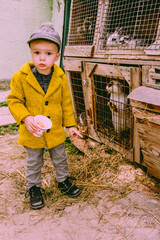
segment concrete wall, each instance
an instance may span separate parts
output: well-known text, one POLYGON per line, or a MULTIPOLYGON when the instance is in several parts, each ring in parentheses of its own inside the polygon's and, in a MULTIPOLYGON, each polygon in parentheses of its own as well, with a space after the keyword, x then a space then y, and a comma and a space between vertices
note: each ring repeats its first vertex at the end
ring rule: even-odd
POLYGON ((19 69, 23 63, 27 61, 31 61, 28 44, 26 43, 30 36, 33 31, 38 28, 41 23, 45 21, 55 21, 55 29, 62 35, 63 18, 63 14, 64 0, 0 0, 0 46, 0 51, 1 55, 0 60, 0 81, 7 79, 11 79, 13 73, 19 69))
POLYGON ((56 30, 60 35, 61 37, 62 35, 63 29, 63 25, 64 9, 64 0, 53 0, 53 4, 52 17, 52 21, 54 24, 54 26, 56 30))

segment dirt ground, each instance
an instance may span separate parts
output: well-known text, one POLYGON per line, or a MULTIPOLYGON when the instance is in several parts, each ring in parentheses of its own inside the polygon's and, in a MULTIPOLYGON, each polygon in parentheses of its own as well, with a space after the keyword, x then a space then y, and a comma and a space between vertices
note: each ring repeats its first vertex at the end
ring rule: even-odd
POLYGON ((136 176, 145 177, 145 173, 141 169, 129 164, 121 165, 118 177, 115 178, 121 185, 126 184, 133 187, 123 195, 113 197, 112 189, 106 188, 102 189, 98 187, 90 201, 83 201, 83 191, 76 201, 69 204, 65 204, 70 202, 69 198, 61 196, 61 200, 55 211, 55 203, 54 201, 48 205, 47 203, 53 195, 45 199, 46 206, 42 209, 36 211, 29 208, 29 200, 24 198, 25 188, 25 153, 22 146, 17 146, 17 141, 18 135, 12 135, 6 134, 0 137, 0 240, 27 240, 31 239, 36 240, 121 240, 125 239, 130 240, 160 240, 160 197, 158 188, 153 180, 146 177, 147 182, 136 182, 136 176))

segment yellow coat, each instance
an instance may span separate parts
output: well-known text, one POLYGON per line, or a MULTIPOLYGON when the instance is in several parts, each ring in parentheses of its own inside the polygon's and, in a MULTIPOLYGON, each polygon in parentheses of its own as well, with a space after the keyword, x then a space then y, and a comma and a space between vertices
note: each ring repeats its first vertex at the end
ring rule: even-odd
POLYGON ((43 147, 51 148, 56 146, 64 142, 66 137, 65 136, 64 127, 76 125, 70 91, 67 80, 66 76, 59 66, 54 63, 54 71, 46 94, 42 89, 32 72, 30 68, 34 67, 33 63, 27 63, 22 66, 20 70, 14 74, 10 84, 11 91, 7 98, 9 108, 11 113, 17 122, 20 126, 20 132, 18 142, 20 144, 32 148, 45 148, 43 147), (42 137, 36 137, 31 133, 27 129, 22 121, 22 119, 29 115, 34 116, 39 115, 43 115, 49 117, 52 122, 52 127, 49 132, 45 132, 42 137))

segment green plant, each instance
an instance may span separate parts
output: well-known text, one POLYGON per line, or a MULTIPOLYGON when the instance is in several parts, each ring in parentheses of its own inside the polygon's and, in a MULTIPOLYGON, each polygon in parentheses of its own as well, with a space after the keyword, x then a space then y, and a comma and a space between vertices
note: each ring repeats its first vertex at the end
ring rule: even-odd
POLYGON ((68 136, 65 141, 65 147, 68 154, 77 154, 82 153, 78 150, 80 149, 77 149, 75 145, 72 144, 68 136))
POLYGON ((11 135, 16 135, 18 133, 19 125, 16 123, 12 123, 14 124, 9 124, 8 126, 4 126, 0 127, 0 135, 4 135, 5 133, 9 133, 11 135))
POLYGON ((2 102, 0 103, 0 107, 6 106, 7 108, 8 104, 7 101, 2 102))

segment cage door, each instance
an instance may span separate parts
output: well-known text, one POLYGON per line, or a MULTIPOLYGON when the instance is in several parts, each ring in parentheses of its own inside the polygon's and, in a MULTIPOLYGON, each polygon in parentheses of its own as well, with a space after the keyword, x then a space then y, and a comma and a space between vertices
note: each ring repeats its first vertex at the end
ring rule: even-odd
MULTIPOLYGON (((130 91, 139 86, 141 77, 141 69, 137 68, 106 64, 96 64, 93 70, 91 70, 93 65, 92 63, 87 63, 88 74, 88 78, 91 79, 90 84, 91 82, 92 94, 88 93, 87 97, 90 104, 90 109, 92 109, 93 113, 92 125, 100 140, 100 141, 105 142, 118 151, 122 151, 131 150, 133 147, 133 136, 134 132, 133 127, 133 119, 132 110, 129 101, 127 97, 130 91)), ((92 132, 89 133, 92 135, 92 132)))

